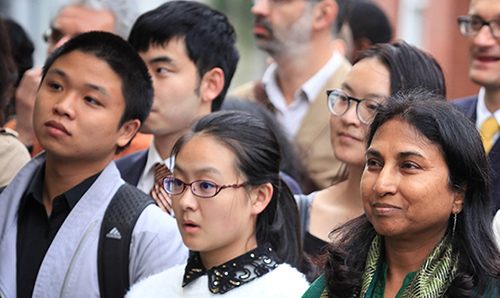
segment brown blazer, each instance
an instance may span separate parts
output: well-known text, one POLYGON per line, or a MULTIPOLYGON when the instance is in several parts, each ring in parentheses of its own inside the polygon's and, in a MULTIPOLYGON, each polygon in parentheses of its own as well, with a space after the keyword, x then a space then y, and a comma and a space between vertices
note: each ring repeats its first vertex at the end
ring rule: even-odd
MULTIPOLYGON (((341 84, 345 79, 348 72, 352 65, 344 58, 342 63, 334 74, 330 78, 319 93, 317 97, 310 106, 309 110, 303 120, 295 139, 301 157, 311 177, 320 190, 330 186, 333 180, 339 172, 341 164, 335 157, 331 146, 330 137, 329 121, 330 113, 327 107, 326 98, 326 90, 340 88, 341 84)), ((272 111, 274 108, 264 93, 264 97, 268 100, 257 99, 258 93, 264 90, 255 86, 261 81, 254 81, 243 85, 232 91, 230 95, 242 99, 247 99, 262 104, 272 111)))

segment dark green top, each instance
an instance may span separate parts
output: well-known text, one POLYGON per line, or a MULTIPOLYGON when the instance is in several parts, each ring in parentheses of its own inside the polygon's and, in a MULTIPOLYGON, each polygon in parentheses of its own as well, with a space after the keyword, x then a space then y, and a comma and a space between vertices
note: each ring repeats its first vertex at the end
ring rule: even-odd
MULTIPOLYGON (((385 290, 387 274, 388 266, 386 262, 382 261, 376 273, 376 277, 368 289, 366 297, 377 298, 383 298, 385 290)), ((406 275, 403 281, 403 283, 397 294, 394 298, 399 298, 401 294, 402 294, 404 290, 410 283, 416 274, 416 270, 415 272, 411 272, 406 275)))

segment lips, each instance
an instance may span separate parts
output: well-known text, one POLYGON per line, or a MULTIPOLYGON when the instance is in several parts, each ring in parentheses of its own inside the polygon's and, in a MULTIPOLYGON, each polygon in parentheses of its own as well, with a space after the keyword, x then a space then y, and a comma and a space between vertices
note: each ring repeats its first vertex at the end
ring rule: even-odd
POLYGON ((483 62, 492 62, 497 61, 500 59, 495 57, 482 56, 478 56, 474 58, 477 60, 483 62))
POLYGON ((401 210, 402 209, 398 207, 393 205, 380 203, 376 203, 372 205, 374 213, 374 214, 379 215, 387 215, 392 213, 397 212, 401 210))
POLYGON ((266 36, 268 36, 269 35, 269 31, 264 27, 263 26, 255 25, 253 29, 254 36, 255 35, 259 37, 266 36))
POLYGON ((50 120, 45 123, 45 125, 49 133, 55 136, 69 136, 71 135, 68 131, 63 124, 54 120, 50 120))
POLYGON ((473 57, 473 65, 477 67, 486 66, 490 65, 499 61, 500 61, 500 57, 496 55, 486 54, 475 54, 473 57))
POLYGON ((339 132, 338 135, 339 136, 344 140, 351 141, 361 141, 361 139, 350 134, 345 132, 339 132))
POLYGON ((255 21, 254 24, 253 32, 255 36, 260 37, 270 37, 272 34, 272 28, 271 24, 267 21, 263 19, 258 17, 255 21))
POLYGON ((200 227, 196 222, 189 220, 182 220, 182 227, 185 231, 189 233, 193 233, 199 230, 200 228, 200 227))

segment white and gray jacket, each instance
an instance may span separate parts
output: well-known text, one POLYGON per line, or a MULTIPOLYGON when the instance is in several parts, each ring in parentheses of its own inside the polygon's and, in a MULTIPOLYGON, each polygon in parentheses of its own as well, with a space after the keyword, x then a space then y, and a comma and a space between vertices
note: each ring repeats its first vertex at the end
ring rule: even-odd
MULTIPOLYGON (((97 250, 101 223, 107 207, 116 192, 124 182, 113 161, 102 172, 98 178, 73 208, 56 235, 43 260, 34 286, 33 297, 100 297, 97 270, 97 250)), ((137 221, 132 234, 129 262, 130 285, 141 279, 187 261, 188 251, 183 242, 174 219, 155 205, 149 205, 142 213, 137 221)), ((45 162, 45 154, 41 153, 24 166, 0 196, 0 297, 16 298, 16 252, 18 211, 21 199, 34 173, 45 162)))

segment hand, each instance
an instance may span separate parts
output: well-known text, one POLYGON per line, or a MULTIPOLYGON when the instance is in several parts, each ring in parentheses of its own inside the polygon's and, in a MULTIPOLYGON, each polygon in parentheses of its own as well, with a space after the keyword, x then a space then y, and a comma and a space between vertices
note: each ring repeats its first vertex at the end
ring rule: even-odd
POLYGON ((33 112, 37 91, 41 81, 42 67, 36 67, 38 68, 33 68, 25 72, 15 94, 16 105, 15 110, 17 123, 16 126, 16 130, 19 134, 18 139, 27 146, 32 145, 35 137, 32 120, 33 116, 33 112))

